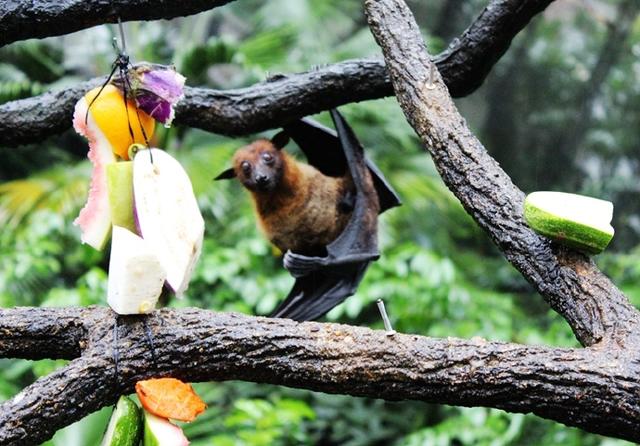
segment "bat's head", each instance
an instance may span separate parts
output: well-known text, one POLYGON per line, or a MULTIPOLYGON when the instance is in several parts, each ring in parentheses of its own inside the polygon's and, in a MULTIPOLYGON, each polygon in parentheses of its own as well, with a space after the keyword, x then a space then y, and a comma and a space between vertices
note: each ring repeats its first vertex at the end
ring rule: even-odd
POLYGON ((270 140, 261 139, 254 142, 237 150, 233 158, 233 167, 221 173, 215 180, 228 179, 237 177, 244 186, 251 191, 267 193, 274 191, 280 183, 283 174, 285 162, 285 156, 281 151, 288 141, 288 136, 282 132, 270 140))

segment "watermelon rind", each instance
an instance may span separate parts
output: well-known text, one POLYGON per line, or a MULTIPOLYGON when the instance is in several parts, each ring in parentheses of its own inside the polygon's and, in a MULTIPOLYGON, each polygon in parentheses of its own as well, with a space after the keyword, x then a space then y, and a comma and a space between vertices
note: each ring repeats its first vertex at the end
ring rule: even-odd
POLYGON ((529 194, 526 198, 524 204, 524 218, 528 225, 536 232, 559 243, 581 251, 588 254, 599 254, 608 246, 614 235, 614 229, 610 223, 613 212, 613 204, 607 201, 581 195, 560 192, 540 191, 529 194))

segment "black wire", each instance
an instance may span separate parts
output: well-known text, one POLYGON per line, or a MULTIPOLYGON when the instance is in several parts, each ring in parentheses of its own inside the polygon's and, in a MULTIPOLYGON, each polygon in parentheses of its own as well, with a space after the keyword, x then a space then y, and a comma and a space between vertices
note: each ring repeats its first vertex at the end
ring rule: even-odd
POLYGON ((114 364, 114 378, 116 390, 119 386, 119 352, 117 347, 118 339, 118 327, 119 315, 116 314, 114 322, 113 335, 113 347, 112 345, 114 364))

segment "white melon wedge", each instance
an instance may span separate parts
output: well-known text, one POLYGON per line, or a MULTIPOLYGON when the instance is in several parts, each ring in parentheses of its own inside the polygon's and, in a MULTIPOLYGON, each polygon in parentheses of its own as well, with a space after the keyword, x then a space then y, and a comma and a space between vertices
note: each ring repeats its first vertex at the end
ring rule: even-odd
POLYGON ((613 215, 613 206, 611 202, 581 195, 559 192, 540 191, 529 194, 525 199, 524 208, 524 218, 533 230, 558 242, 590 254, 596 254, 602 252, 613 238, 614 228, 610 225, 613 215))
POLYGON ((186 446, 190 443, 185 436, 181 428, 173 424, 167 420, 156 416, 146 411, 144 413, 144 433, 143 446, 186 446))
POLYGON ((113 225, 112 242, 108 279, 108 303, 117 314, 142 314, 151 312, 155 307, 167 276, 166 271, 151 244, 127 229, 113 225))
POLYGON ((204 232, 204 222, 195 197, 189 177, 178 161, 164 151, 157 149, 151 149, 151 157, 148 150, 142 150, 134 156, 134 192, 135 214, 139 233, 153 248, 167 272, 167 283, 177 296, 181 298, 187 287, 197 260, 200 254, 204 232))

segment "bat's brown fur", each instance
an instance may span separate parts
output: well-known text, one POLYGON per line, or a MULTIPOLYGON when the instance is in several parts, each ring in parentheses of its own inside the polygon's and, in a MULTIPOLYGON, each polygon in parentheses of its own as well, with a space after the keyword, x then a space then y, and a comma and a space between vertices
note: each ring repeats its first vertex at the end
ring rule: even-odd
POLYGON ((275 147, 271 141, 259 140, 238 150, 233 157, 233 168, 237 177, 250 192, 252 196, 259 226, 273 244, 283 251, 289 250, 300 253, 311 253, 335 240, 342 232, 349 220, 352 209, 344 207, 345 198, 354 189, 350 175, 338 178, 326 176, 314 167, 296 160, 283 150, 275 147), (272 176, 274 182, 268 190, 262 190, 253 184, 251 176, 258 168, 267 169, 266 174, 272 176), (270 154, 273 160, 268 167, 263 160, 264 153, 270 154), (248 162, 251 166, 251 172, 245 172, 242 166, 248 162))

